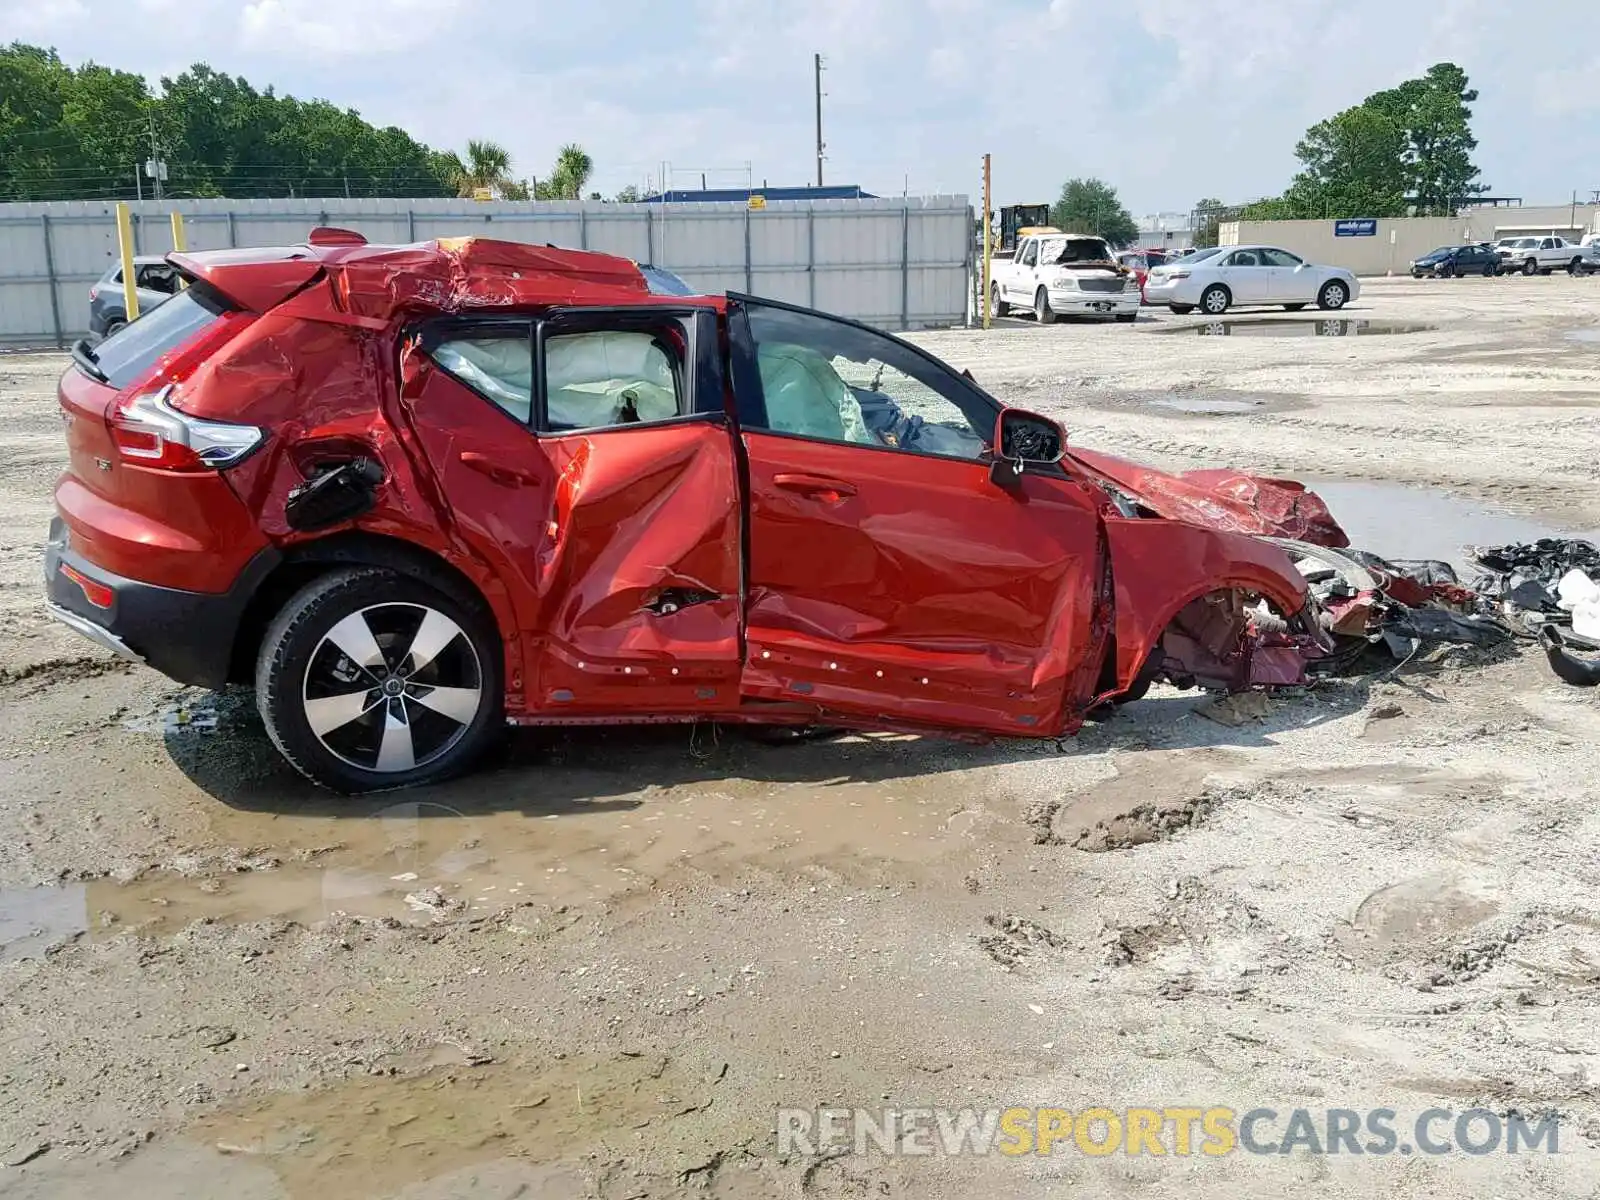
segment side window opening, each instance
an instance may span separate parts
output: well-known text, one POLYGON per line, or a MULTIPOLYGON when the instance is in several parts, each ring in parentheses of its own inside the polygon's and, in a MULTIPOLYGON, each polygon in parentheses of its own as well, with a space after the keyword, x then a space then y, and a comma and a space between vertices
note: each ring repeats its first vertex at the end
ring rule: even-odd
POLYGON ((137 268, 136 276, 137 286, 144 289, 169 294, 177 292, 177 278, 172 268, 164 264, 152 264, 137 268))
POLYGON ((746 311, 762 392, 765 422, 748 421, 755 428, 820 440, 973 460, 984 456, 996 414, 989 403, 960 385, 960 381, 892 337, 812 314, 753 305, 746 311))
POLYGON ((609 328, 563 326, 561 319, 536 329, 533 319, 443 322, 422 333, 422 349, 440 369, 524 426, 554 433, 663 421, 687 412, 689 328, 675 317, 637 318, 628 316, 609 328), (541 394, 544 422, 539 422, 541 394))
POLYGON ((546 407, 546 428, 553 432, 662 421, 679 416, 685 411, 684 358, 685 338, 676 323, 660 328, 610 329, 547 333, 542 344, 546 407))
POLYGON ((525 328, 463 333, 440 340, 429 352, 433 360, 448 373, 493 403, 521 424, 530 424, 532 412, 533 354, 530 331, 525 328))

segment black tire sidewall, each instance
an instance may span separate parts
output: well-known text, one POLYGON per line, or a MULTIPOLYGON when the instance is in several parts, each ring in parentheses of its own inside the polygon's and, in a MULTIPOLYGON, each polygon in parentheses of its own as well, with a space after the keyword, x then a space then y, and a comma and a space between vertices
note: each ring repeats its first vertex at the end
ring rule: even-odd
POLYGON ((257 706, 272 742, 292 765, 318 784, 339 792, 354 793, 409 787, 449 778, 466 769, 503 728, 504 664, 501 643, 490 616, 430 582, 383 568, 355 567, 319 576, 290 598, 266 631, 258 658, 255 681, 257 706), (308 725, 302 701, 304 676, 312 654, 332 625, 356 610, 383 603, 411 603, 433 608, 457 623, 471 640, 478 657, 484 700, 465 734, 440 758, 407 772, 372 772, 347 763, 328 750, 308 725))

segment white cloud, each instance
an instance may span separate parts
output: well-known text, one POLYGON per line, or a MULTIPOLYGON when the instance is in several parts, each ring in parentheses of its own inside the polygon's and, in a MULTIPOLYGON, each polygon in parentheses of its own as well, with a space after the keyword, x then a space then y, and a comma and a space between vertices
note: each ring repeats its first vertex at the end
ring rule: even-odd
POLYGON ((244 5, 239 20, 241 42, 256 52, 300 52, 327 59, 391 54, 435 41, 448 40, 447 33, 458 22, 465 23, 467 5, 443 0, 252 0, 244 5))
POLYGON ((0 5, 0 28, 5 31, 0 41, 25 40, 32 38, 50 39, 59 32, 88 19, 88 13, 83 0, 4 0, 0 5))
POLYGON ((54 44, 73 62, 88 58, 152 75, 198 60, 281 92, 326 98, 445 148, 484 136, 506 143, 522 175, 545 171, 562 142, 580 141, 598 164, 594 186, 607 194, 674 164, 679 185, 741 180, 746 159, 756 180, 800 184, 814 176, 812 56, 823 52, 828 179, 897 195, 907 174, 912 190, 976 190, 982 153, 994 154, 998 202, 1052 198, 1066 177, 1091 174, 1111 181, 1135 211, 1186 208, 1204 194, 1239 201, 1282 189, 1295 169, 1293 146, 1309 125, 1443 59, 1461 63, 1481 93, 1474 119, 1486 181, 1533 201, 1600 184, 1571 174, 1600 159, 1600 130, 1584 116, 1600 108, 1600 10, 1556 0, 1439 0, 1424 6, 1385 0, 1242 0, 1220 5, 1184 0, 821 0, 761 6, 742 0, 460 0, 184 0, 181 39, 146 7, 169 0, 0 0, 0 25, 7 35, 54 44))

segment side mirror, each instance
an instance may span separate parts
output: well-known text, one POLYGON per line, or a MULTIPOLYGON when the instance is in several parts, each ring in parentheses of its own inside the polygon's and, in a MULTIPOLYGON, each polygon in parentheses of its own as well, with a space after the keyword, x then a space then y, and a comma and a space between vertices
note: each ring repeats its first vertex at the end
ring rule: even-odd
POLYGON ((991 470, 991 479, 1000 486, 1010 489, 1016 487, 1028 466, 1047 466, 1059 463, 1065 455, 1066 435, 1060 424, 1046 417, 1019 409, 1006 408, 1002 410, 997 419, 993 443, 994 464, 991 470))

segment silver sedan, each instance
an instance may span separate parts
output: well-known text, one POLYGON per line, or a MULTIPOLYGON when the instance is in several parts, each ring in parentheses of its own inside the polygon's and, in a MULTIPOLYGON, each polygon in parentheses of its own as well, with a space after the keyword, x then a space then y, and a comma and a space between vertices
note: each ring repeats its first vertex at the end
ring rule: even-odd
POLYGON ((1353 273, 1343 268, 1312 264, 1281 248, 1265 246, 1222 246, 1152 269, 1145 283, 1146 302, 1167 305, 1176 313, 1185 313, 1198 309, 1213 317, 1238 306, 1281 306, 1293 312, 1313 303, 1325 310, 1338 310, 1359 296, 1359 283, 1353 273))

